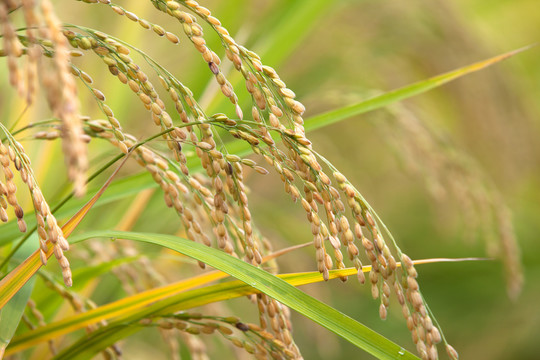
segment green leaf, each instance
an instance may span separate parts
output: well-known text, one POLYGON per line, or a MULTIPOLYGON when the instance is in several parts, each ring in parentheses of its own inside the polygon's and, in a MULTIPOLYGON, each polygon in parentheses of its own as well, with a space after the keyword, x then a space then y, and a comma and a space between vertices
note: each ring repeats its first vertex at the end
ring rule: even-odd
POLYGON ((531 48, 533 46, 528 46, 505 53, 440 75, 424 80, 390 91, 386 92, 363 101, 321 114, 312 117, 306 120, 305 125, 306 131, 311 131, 319 128, 324 127, 351 117, 384 107, 403 100, 426 92, 437 87, 439 87, 451 81, 471 73, 481 70, 485 68, 531 48))
POLYGON ((155 244, 174 250, 203 262, 232 276, 253 287, 316 322, 374 356, 381 359, 414 359, 414 355, 404 352, 402 348, 362 324, 331 307, 304 293, 293 286, 273 275, 215 249, 184 239, 169 235, 110 231, 97 231, 86 233, 76 238, 80 240, 99 237, 107 237, 140 241, 155 244))
MULTIPOLYGON (((6 348, 10 342, 18 326, 34 287, 35 281, 35 275, 20 289, 0 311, 0 357, 1 359, 6 348)), ((13 259, 21 261, 31 254, 36 246, 38 246, 37 236, 33 235, 15 254, 13 259)))
POLYGON ((32 277, 9 301, 0 312, 0 355, 2 355, 10 342, 18 326, 34 287, 35 281, 35 277, 32 277))
MULTIPOLYGON (((145 291, 116 301, 85 312, 76 314, 25 333, 15 338, 7 350, 7 354, 14 353, 45 341, 50 340, 104 320, 119 319, 123 321, 127 319, 137 320, 157 311, 163 306, 169 306, 169 300, 179 304, 182 300, 178 295, 196 287, 201 286, 227 276, 223 272, 214 271, 161 287, 145 291)), ((204 302, 204 298, 195 306, 224 299, 212 297, 213 298, 204 302)), ((229 298, 234 296, 232 289, 229 298)))
MULTIPOLYGON (((226 277, 228 275, 220 271, 212 271, 171 284, 141 292, 85 312, 72 315, 58 321, 27 332, 14 339, 8 351, 9 354, 28 348, 35 345, 61 336, 104 320, 127 320, 134 321, 139 320, 151 314, 155 314, 165 309, 170 312, 174 312, 215 302, 251 294, 258 290, 239 281, 234 281, 205 288, 203 295, 200 290, 188 291, 195 287, 199 287, 226 277), (194 303, 188 301, 193 298, 198 300, 194 303)), ((295 286, 324 281, 322 275, 317 272, 301 272, 303 273, 283 274, 277 276, 295 286)), ((345 276, 355 275, 358 271, 354 268, 330 271, 330 279, 345 276)), ((366 265, 364 272, 370 271, 371 267, 366 265)))
MULTIPOLYGON (((171 284, 141 292, 91 310, 69 316, 61 320, 27 332, 15 338, 7 351, 7 355, 12 354, 44 342, 67 334, 104 320, 110 321, 108 327, 102 328, 91 334, 82 338, 63 352, 61 356, 74 356, 80 352, 93 354, 113 344, 116 340, 124 338, 138 331, 140 327, 135 326, 138 321, 147 317, 165 315, 211 303, 248 295, 258 291, 241 281, 231 281, 194 290, 188 290, 195 287, 204 285, 226 277, 225 273, 218 271, 212 271, 171 284), (110 333, 109 326, 114 329, 114 333, 109 336, 102 336, 103 332, 110 333)), ((325 281, 319 272, 301 272, 289 274, 281 274, 276 276, 292 285, 296 286, 325 281)), ((487 259, 474 258, 456 259, 437 259, 414 260, 415 265, 439 262, 475 261, 487 259)), ((329 275, 330 279, 346 276, 355 276, 358 271, 354 268, 331 270, 329 275)), ((364 266, 363 271, 367 272, 371 271, 371 266, 364 266)))

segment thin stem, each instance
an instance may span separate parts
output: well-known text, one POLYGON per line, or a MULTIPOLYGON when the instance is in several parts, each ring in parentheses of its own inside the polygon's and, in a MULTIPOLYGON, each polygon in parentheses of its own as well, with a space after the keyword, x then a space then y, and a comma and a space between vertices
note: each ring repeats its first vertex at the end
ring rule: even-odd
POLYGON ((13 131, 10 133, 14 136, 22 132, 38 126, 59 122, 59 119, 53 118, 54 119, 45 120, 37 122, 31 123, 23 127, 13 131))
POLYGON ((15 128, 22 118, 26 112, 29 108, 29 104, 26 104, 25 108, 23 109, 21 113, 16 120, 9 130, 10 132, 15 128))

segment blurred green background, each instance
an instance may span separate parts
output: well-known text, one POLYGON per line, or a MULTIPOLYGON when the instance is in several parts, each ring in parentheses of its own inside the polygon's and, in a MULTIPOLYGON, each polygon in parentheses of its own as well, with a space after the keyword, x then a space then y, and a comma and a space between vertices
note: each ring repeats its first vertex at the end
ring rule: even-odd
MULTIPOLYGON (((276 68, 281 77, 307 107, 306 117, 359 101, 377 92, 386 91, 508 51, 537 42, 540 36, 540 13, 537 0, 425 0, 397 1, 245 0, 211 1, 200 2, 211 9, 238 42, 260 54, 264 63, 276 68)), ((498 261, 444 263, 419 266, 419 281, 425 297, 441 325, 449 342, 459 351, 462 359, 538 359, 540 323, 540 246, 536 236, 540 231, 540 143, 539 138, 540 116, 540 49, 533 48, 504 62, 402 103, 397 111, 404 111, 429 127, 448 143, 471 158, 475 167, 491 181, 511 210, 516 234, 521 248, 525 279, 524 290, 514 302, 507 295, 503 265, 498 261)), ((378 110, 308 134, 317 149, 354 183, 389 227, 403 250, 413 258, 456 257, 484 257, 488 253, 479 233, 471 233, 470 221, 460 198, 452 195, 437 199, 431 195, 424 174, 411 172, 407 162, 421 166, 426 161, 422 156, 404 159, 389 140, 397 115, 385 110, 378 110)), ((142 48, 180 78, 207 107, 209 113, 221 111, 232 115, 234 109, 212 97, 207 85, 212 81, 207 67, 183 37, 180 46, 174 47, 99 5, 87 5, 77 2, 56 1, 61 20, 101 29, 142 48)), ((249 180, 255 222, 277 248, 312 240, 301 206, 292 206, 276 175, 253 176, 249 180)), ((352 282, 333 282, 308 286, 303 289, 411 350, 415 350, 398 306, 390 306, 387 322, 378 318, 378 302, 372 300, 368 288, 352 282)), ((370 357, 325 330, 295 315, 295 338, 306 359, 361 359, 370 357)), ((133 105, 133 97, 105 72, 88 70, 98 88, 103 89, 116 115, 129 131, 140 137, 148 123, 140 105, 133 105)), ((175 231, 175 214, 164 210, 158 193, 146 211, 162 213, 159 219, 144 217, 135 229, 175 231)), ((314 270, 316 266, 312 247, 280 258, 281 269, 285 272, 314 270)), ((154 10, 150 2, 118 1, 126 8, 175 32, 180 32, 177 24, 154 10)), ((134 348, 126 353, 126 358, 142 358, 143 354, 166 357, 166 353, 156 354, 151 341, 159 341, 145 335, 129 342, 134 348)), ((83 103, 84 113, 98 116, 95 105, 83 103)), ((45 190, 53 195, 59 186, 51 179, 45 190)), ((215 50, 220 48, 217 38, 210 36, 209 43, 215 50)), ((232 301, 232 308, 242 309, 246 300, 232 301)), ((447 183, 461 180, 448 173, 447 183)), ((101 226, 108 227, 106 219, 101 219, 101 226)))

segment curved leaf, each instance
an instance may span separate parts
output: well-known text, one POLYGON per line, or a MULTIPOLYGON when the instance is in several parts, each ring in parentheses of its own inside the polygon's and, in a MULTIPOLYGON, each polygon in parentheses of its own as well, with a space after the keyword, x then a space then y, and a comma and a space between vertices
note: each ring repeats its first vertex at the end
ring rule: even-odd
MULTIPOLYGON (((316 322, 374 356, 381 359, 394 359, 398 357, 402 359, 411 359, 416 357, 409 353, 403 354, 403 349, 384 337, 344 314, 306 294, 293 286, 275 276, 220 251, 188 240, 169 235, 110 231, 96 231, 81 235, 77 240, 98 237, 109 237, 140 241, 163 246, 199 260, 236 278, 271 297, 316 322)), ((208 291, 207 287, 198 291, 208 291)), ((166 311, 167 307, 160 309, 166 311)))
MULTIPOLYGON (((198 286, 202 286, 214 281, 227 277, 227 274, 219 271, 214 271, 201 275, 158 288, 145 291, 82 313, 76 314, 61 320, 25 333, 15 339, 8 350, 8 354, 13 353, 69 333, 104 320, 111 320, 132 321, 141 319, 152 314, 158 313, 163 309, 167 309, 165 313, 178 311, 215 302, 239 297, 257 292, 257 290, 240 281, 233 281, 208 287, 203 290, 189 290, 198 286), (185 299, 197 299, 197 302, 186 306, 185 299)), ((282 279, 295 286, 324 281, 320 273, 316 272, 298 273, 277 275, 282 279)), ((350 268, 331 271, 330 280, 342 276, 356 275, 357 269, 350 268)), ((369 271, 371 267, 366 267, 364 271, 369 271)))
MULTIPOLYGON (((35 278, 33 278, 25 284, 6 305, 5 307, 0 310, 0 359, 1 359, 6 347, 8 346, 19 324, 25 308, 34 288, 35 278)), ((22 246, 14 256, 14 260, 22 260, 29 255, 38 244, 37 235, 34 235, 22 246)))

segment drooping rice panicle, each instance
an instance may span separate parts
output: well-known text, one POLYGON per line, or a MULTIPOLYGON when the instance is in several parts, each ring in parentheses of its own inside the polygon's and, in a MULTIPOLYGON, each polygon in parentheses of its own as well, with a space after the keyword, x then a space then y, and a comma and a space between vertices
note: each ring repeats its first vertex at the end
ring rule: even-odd
MULTIPOLYGON (((0 157, 6 181, 5 185, 0 182, 0 191, 13 208, 17 218, 18 225, 21 232, 26 232, 27 225, 23 218, 24 214, 22 207, 19 205, 16 196, 17 188, 13 181, 13 173, 9 167, 11 162, 19 173, 22 180, 27 186, 31 195, 37 222, 37 233, 38 233, 40 257, 42 264, 47 264, 48 240, 52 245, 54 254, 61 267, 65 286, 72 286, 71 271, 68 259, 64 256, 64 251, 69 250, 69 244, 63 235, 62 229, 59 227, 55 217, 51 212, 49 205, 45 199, 34 177, 29 157, 26 154, 22 145, 14 139, 10 133, 1 123, 0 126, 7 138, 9 145, 4 145, 0 140, 0 157)), ((4 202, 0 200, 2 207, 0 211, 1 216, 5 210, 4 202)), ((0 195, 0 199, 4 198, 0 195)))

